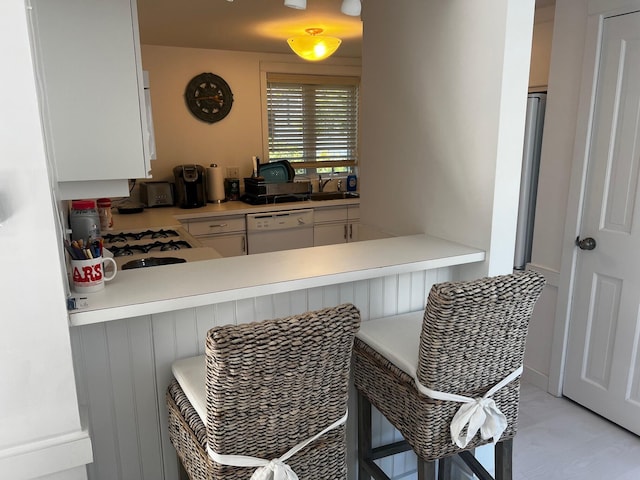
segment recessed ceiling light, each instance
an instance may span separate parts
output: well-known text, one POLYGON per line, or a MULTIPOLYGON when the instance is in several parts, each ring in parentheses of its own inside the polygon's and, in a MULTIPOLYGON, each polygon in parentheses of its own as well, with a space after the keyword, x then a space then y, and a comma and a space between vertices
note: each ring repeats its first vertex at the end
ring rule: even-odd
POLYGON ((306 0, 284 0, 284 5, 291 8, 303 10, 306 9, 306 0))
POLYGON ((361 12, 361 0, 343 0, 341 8, 341 13, 351 16, 360 16, 361 12))

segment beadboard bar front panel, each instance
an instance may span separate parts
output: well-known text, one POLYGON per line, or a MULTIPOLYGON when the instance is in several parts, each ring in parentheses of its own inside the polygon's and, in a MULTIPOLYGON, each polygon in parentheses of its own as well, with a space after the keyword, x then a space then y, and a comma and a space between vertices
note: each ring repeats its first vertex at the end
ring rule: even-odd
MULTIPOLYGON (((89 480, 178 480, 176 454, 168 439, 166 422, 165 391, 172 377, 171 364, 177 359, 203 354, 205 334, 212 326, 243 323, 287 316, 344 303, 353 303, 360 309, 363 320, 424 309, 428 291, 434 283, 453 279, 454 268, 443 268, 277 294, 103 323, 72 328, 72 344, 80 405, 87 413, 94 450, 94 462, 87 467, 89 480)), ((415 478, 415 457, 409 452, 381 461, 381 466, 395 478, 415 478)), ((378 412, 374 411, 373 430, 375 445, 402 438, 378 412)), ((348 436, 351 480, 356 479, 355 460, 356 449, 355 422, 356 416, 355 395, 352 393, 348 436)))

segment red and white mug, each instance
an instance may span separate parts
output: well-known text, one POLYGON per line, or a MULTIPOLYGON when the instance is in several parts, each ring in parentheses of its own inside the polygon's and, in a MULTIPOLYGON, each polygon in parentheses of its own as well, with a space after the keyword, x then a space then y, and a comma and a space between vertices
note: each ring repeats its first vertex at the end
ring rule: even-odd
POLYGON ((96 292, 103 289, 106 282, 115 278, 117 271, 117 264, 112 258, 108 258, 96 257, 98 258, 79 260, 71 260, 72 276, 72 283, 74 291, 78 293, 89 293, 96 292), (105 263, 113 263, 113 271, 108 274, 105 270, 105 263))

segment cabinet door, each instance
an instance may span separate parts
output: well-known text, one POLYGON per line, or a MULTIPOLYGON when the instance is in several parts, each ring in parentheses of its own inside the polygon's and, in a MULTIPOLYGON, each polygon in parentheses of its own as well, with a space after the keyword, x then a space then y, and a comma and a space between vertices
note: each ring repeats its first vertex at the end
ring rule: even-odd
POLYGON ((314 225, 314 246, 337 244, 347 242, 348 232, 348 225, 345 223, 330 223, 328 224, 314 225))
POLYGON ((218 253, 224 257, 238 256, 247 254, 246 243, 246 236, 243 234, 234 234, 230 235, 224 235, 205 237, 198 237, 198 241, 205 246, 215 249, 218 253))
POLYGON ((104 181, 148 177, 149 167, 143 144, 143 116, 140 109, 144 98, 140 64, 136 6, 135 0, 32 0, 34 37, 36 45, 38 75, 43 82, 42 100, 45 132, 49 154, 54 156, 58 182, 104 181))
POLYGON ((349 242, 354 242, 359 240, 359 229, 360 223, 357 221, 353 221, 355 222, 350 222, 347 227, 348 227, 347 240, 349 242))

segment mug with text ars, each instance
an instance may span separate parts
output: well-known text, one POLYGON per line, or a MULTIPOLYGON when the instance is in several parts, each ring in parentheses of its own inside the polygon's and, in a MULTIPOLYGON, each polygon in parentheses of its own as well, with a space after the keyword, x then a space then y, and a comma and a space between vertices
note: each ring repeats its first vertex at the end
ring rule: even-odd
POLYGON ((80 260, 71 260, 73 289, 79 293, 89 293, 98 291, 104 288, 105 281, 110 281, 116 276, 117 270, 116 262, 111 258, 96 257, 96 258, 80 260), (113 264, 113 271, 105 272, 105 264, 109 263, 113 264))

